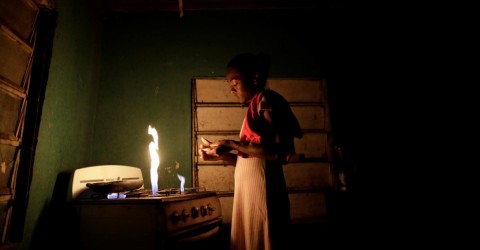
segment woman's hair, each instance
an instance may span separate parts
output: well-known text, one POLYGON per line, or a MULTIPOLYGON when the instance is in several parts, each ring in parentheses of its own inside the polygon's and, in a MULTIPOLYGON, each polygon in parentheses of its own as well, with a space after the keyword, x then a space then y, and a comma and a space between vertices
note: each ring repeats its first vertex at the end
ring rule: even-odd
POLYGON ((260 89, 264 89, 266 84, 270 67, 271 60, 269 55, 262 53, 255 55, 251 53, 242 53, 238 54, 231 59, 227 65, 227 68, 235 68, 243 75, 244 79, 242 79, 248 83, 252 83, 255 84, 255 88, 260 89))

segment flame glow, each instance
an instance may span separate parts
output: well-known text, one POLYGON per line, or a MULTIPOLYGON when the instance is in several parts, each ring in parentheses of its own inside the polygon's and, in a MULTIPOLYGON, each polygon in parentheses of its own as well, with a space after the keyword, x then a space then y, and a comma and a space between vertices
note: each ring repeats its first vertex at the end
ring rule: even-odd
POLYGON ((184 193, 184 187, 185 181, 185 177, 177 173, 177 176, 181 183, 180 186, 180 192, 183 193, 184 193))
POLYGON ((150 171, 152 190, 152 194, 157 194, 158 190, 158 175, 157 170, 160 164, 160 158, 158 152, 158 136, 157 132, 155 128, 152 128, 149 124, 148 130, 148 134, 149 134, 153 137, 154 141, 149 143, 149 150, 151 161, 150 171))

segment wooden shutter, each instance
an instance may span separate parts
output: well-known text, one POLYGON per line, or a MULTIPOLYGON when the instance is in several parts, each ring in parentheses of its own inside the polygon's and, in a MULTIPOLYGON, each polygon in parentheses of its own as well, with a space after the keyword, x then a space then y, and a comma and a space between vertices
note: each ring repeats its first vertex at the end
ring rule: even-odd
POLYGON ((39 12, 38 6, 30 0, 19 0, 11 1, 1 0, 0 3, 0 220, 1 246, 6 242, 12 214, 13 200, 15 196, 16 181, 19 168, 20 150, 27 106, 27 99, 29 91, 34 47, 35 47, 36 23, 39 12))

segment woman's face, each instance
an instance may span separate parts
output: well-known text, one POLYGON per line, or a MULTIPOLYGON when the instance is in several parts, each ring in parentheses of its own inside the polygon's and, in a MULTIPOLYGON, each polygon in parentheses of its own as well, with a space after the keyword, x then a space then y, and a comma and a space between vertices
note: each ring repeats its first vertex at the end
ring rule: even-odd
POLYGON ((246 103, 251 100, 254 95, 253 84, 252 82, 248 83, 250 82, 245 81, 245 77, 238 70, 234 68, 229 68, 228 67, 226 76, 228 84, 230 85, 230 91, 234 96, 238 98, 240 103, 246 103))

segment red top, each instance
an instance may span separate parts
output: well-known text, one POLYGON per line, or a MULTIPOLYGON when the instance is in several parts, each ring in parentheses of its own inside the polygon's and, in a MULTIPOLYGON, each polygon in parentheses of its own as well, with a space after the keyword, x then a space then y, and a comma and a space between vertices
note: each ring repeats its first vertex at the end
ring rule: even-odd
MULTIPOLYGON (((275 141, 275 135, 278 134, 280 139, 280 146, 279 151, 282 163, 286 164, 291 157, 295 154, 294 137, 302 138, 303 135, 300 126, 287 101, 279 94, 272 90, 263 90, 265 91, 255 94, 251 101, 244 119, 240 135, 240 141, 245 142, 251 142, 259 144, 269 145, 273 146, 275 141), (265 120, 262 113, 266 110, 271 111, 272 122, 274 127, 272 129, 265 120)), ((250 157, 246 154, 239 151, 239 155, 243 157, 250 157)))

